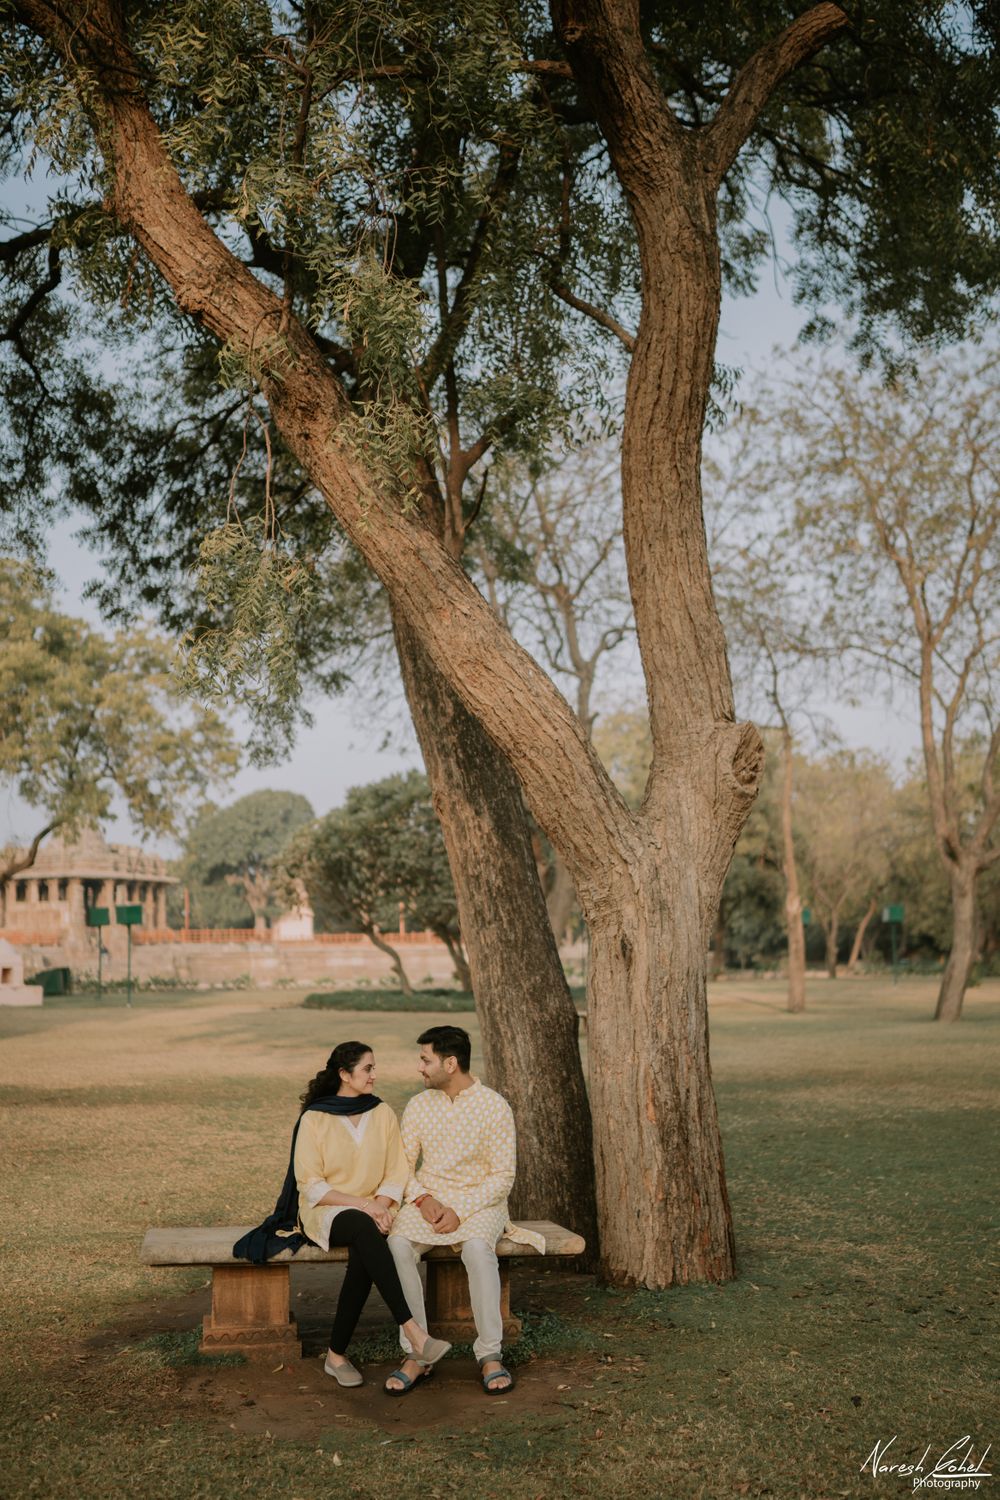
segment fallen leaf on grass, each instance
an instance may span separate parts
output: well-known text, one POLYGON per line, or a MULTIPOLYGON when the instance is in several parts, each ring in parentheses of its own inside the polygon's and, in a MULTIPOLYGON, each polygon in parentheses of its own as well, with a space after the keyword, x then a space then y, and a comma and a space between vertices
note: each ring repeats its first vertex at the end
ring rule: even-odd
POLYGON ((277 1373, 284 1369, 284 1364, 280 1363, 277 1367, 274 1368, 271 1373, 277 1373))
POLYGON ((332 1462, 334 1466, 342 1466, 342 1460, 338 1452, 334 1452, 332 1456, 332 1462))

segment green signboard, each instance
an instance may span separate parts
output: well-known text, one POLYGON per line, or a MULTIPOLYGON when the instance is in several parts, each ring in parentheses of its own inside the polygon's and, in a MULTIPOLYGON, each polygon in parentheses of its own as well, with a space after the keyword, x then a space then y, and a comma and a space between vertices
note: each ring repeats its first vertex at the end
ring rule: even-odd
POLYGON ((119 925, 129 926, 141 924, 143 916, 143 908, 140 904, 116 905, 116 919, 119 925))
POLYGON ((801 913, 801 918, 803 926, 809 926, 811 922, 811 909, 808 907, 803 907, 801 913))
POLYGON ((110 919, 109 907, 88 907, 86 913, 86 924, 91 927, 100 927, 109 925, 110 919))
POLYGON ((897 903, 884 906, 882 913, 882 921, 890 926, 892 962, 893 980, 894 984, 898 982, 899 967, 897 945, 897 933, 904 920, 904 907, 902 903, 897 903))

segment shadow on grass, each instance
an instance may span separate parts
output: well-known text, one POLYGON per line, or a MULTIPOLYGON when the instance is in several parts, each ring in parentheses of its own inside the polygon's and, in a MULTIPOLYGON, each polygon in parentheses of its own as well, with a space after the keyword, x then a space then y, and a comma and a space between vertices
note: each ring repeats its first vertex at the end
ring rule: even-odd
POLYGON ((126 1351, 128 1359, 135 1366, 148 1369, 178 1368, 192 1366, 219 1368, 244 1365, 246 1360, 244 1355, 237 1353, 210 1355, 202 1353, 199 1348, 202 1330, 198 1327, 193 1329, 163 1331, 152 1336, 126 1351))

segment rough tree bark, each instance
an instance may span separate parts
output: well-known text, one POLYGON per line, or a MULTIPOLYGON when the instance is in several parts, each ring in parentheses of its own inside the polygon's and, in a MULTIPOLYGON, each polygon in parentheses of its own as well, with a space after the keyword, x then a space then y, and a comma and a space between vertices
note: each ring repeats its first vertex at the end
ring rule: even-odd
POLYGON ((111 0, 53 6, 43 0, 19 0, 15 13, 54 44, 91 107, 98 140, 115 173, 108 207, 133 232, 184 310, 221 339, 257 353, 253 366, 281 433, 385 587, 434 666, 514 767, 534 816, 566 861, 591 932, 590 1038, 593 1117, 603 1269, 613 1282, 661 1287, 676 1281, 724 1279, 734 1273, 733 1238, 709 1064, 705 988, 708 945, 732 850, 759 785, 764 747, 754 726, 736 723, 724 642, 711 590, 700 496, 700 440, 713 363, 721 289, 715 203, 719 185, 773 90, 789 71, 848 23, 838 6, 819 4, 756 54, 738 75, 710 127, 690 136, 675 119, 645 58, 635 0, 583 0, 554 7, 554 20, 580 87, 598 119, 634 216, 640 247, 643 305, 627 392, 622 468, 625 541, 651 717, 654 758, 644 807, 634 815, 618 795, 569 705, 533 660, 518 646, 429 528, 377 488, 337 432, 349 409, 346 395, 309 334, 211 231, 182 186, 139 89, 139 74, 111 0), (282 328, 281 348, 268 353, 268 333, 282 328))
POLYGON ((519 1155, 526 1169, 519 1171, 511 1201, 517 1217, 552 1218, 578 1231, 596 1250, 596 1214, 590 1113, 578 1044, 578 1019, 546 912, 518 783, 508 763, 429 660, 404 616, 394 618, 395 638, 405 686, 444 836, 458 901, 460 927, 467 944, 484 1052, 483 1070, 492 1085, 509 1100, 517 1121, 519 1155), (540 1074, 552 1080, 552 1088, 539 1088, 540 1074))
POLYGON ((787 1008, 790 1013, 799 1013, 805 1010, 805 939, 802 915, 802 904, 794 842, 792 811, 793 773, 793 741, 789 726, 784 722, 781 733, 782 753, 782 784, 781 807, 782 829, 782 861, 786 887, 785 908, 788 951, 788 977, 787 1008))

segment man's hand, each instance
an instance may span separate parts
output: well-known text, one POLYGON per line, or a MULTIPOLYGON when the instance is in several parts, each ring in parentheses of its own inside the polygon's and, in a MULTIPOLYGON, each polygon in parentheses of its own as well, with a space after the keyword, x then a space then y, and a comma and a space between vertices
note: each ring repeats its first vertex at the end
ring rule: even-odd
POLYGON ((443 1234, 453 1233, 459 1226, 460 1221, 457 1214, 452 1208, 443 1205, 436 1199, 428 1194, 419 1205, 421 1214, 435 1232, 443 1234))

